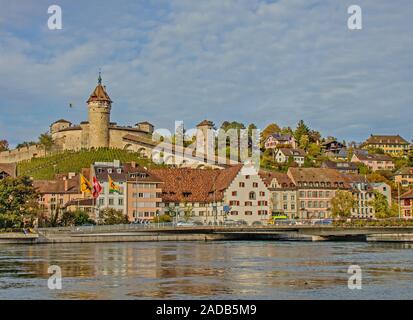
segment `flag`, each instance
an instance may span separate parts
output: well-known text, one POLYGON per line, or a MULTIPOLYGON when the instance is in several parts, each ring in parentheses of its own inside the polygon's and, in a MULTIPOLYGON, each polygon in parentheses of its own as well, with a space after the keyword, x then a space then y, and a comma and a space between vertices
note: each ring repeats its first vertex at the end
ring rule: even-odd
POLYGON ((120 186, 113 181, 110 175, 108 175, 109 189, 109 193, 115 193, 115 192, 119 194, 121 193, 121 191, 120 186))
POLYGON ((92 193, 92 186, 90 182, 82 175, 80 175, 80 189, 82 193, 92 193))
POLYGON ((96 177, 94 175, 93 180, 93 196, 94 198, 98 198, 100 193, 101 193, 102 189, 102 187, 99 183, 96 177))

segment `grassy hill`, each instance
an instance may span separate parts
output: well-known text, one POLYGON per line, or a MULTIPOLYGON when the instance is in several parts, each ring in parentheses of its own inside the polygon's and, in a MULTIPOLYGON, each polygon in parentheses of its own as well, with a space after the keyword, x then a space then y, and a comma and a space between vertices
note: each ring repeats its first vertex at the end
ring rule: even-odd
POLYGON ((117 160, 124 162, 134 161, 141 166, 150 167, 159 167, 159 165, 154 164, 150 159, 143 159, 136 153, 118 149, 103 149, 79 151, 78 152, 68 151, 40 158, 34 158, 30 160, 19 163, 17 169, 19 177, 20 176, 26 175, 39 180, 46 180, 53 179, 56 173, 79 172, 82 168, 86 168, 95 162, 103 162, 117 160))

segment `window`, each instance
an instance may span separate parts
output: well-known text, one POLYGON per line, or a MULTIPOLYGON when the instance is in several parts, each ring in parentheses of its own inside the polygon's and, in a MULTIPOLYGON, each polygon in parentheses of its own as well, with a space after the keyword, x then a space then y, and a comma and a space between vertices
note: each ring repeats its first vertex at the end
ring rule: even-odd
POLYGON ((267 206, 268 202, 267 204, 267 201, 258 201, 258 206, 267 206))
POLYGON ((230 206, 239 206, 240 204, 240 202, 238 201, 233 200, 229 202, 230 206))
POLYGON ((114 199, 113 198, 109 198, 108 202, 109 200, 109 205, 112 206, 114 205, 114 199))
POLYGON ((260 191, 259 194, 262 198, 263 197, 265 196, 265 192, 264 191, 260 191))
POLYGON ((123 199, 124 198, 119 198, 118 200, 118 204, 119 206, 123 206, 123 202, 124 204, 123 199))
POLYGON ((238 211, 231 211, 231 215, 238 215, 238 211))
POLYGON ((252 206, 252 202, 250 201, 246 201, 245 204, 245 206, 252 206))
POLYGON ((253 183, 253 188, 258 188, 258 183, 256 182, 253 183))
POLYGON ((256 198, 256 196, 255 191, 254 193, 253 191, 249 193, 249 199, 251 200, 255 200, 256 198))
POLYGON ((237 191, 232 191, 232 196, 237 196, 237 191))
POLYGON ((245 187, 245 183, 243 182, 239 182, 239 187, 245 187))
POLYGON ((258 213, 258 215, 267 215, 267 211, 265 210, 259 210, 258 213))
POLYGON ((99 201, 99 206, 103 206, 104 204, 104 198, 100 198, 99 201))
POLYGON ((252 215, 252 211, 247 211, 246 210, 245 215, 252 215))
POLYGON ((247 175, 246 174, 245 179, 249 179, 250 177, 251 176, 247 175))

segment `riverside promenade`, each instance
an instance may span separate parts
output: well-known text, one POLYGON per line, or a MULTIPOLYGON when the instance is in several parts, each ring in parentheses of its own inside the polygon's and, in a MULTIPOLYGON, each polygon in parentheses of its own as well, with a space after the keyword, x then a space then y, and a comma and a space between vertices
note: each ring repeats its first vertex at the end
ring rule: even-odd
POLYGON ((0 243, 44 244, 49 243, 86 243, 109 242, 136 242, 169 241, 209 241, 238 240, 267 240, 290 241, 374 241, 397 242, 413 242, 413 226, 397 227, 340 227, 328 225, 270 226, 182 226, 178 227, 168 224, 131 225, 93 226, 48 228, 42 228, 31 234, 7 233, 0 234, 0 243))

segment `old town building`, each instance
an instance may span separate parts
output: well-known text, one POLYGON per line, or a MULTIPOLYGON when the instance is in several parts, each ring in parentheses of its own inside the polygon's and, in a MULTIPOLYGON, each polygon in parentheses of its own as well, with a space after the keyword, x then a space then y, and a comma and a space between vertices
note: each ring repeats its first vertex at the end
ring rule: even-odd
POLYGON ((399 135, 371 135, 363 144, 363 149, 382 149, 386 153, 396 156, 406 155, 410 148, 410 144, 403 138, 399 135))

